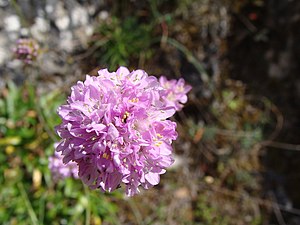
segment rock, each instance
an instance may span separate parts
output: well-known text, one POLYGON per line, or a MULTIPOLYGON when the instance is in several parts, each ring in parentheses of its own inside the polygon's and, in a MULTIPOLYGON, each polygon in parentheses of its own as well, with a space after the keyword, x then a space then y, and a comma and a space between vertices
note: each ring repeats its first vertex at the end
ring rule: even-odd
POLYGON ((39 60, 39 64, 42 65, 40 69, 41 69, 43 75, 52 75, 57 74, 61 75, 66 74, 66 73, 68 69, 65 63, 66 59, 65 60, 63 56, 61 58, 57 53, 51 52, 47 52, 42 54, 39 60))
POLYGON ((0 66, 3 66, 7 60, 8 62, 11 57, 12 53, 7 46, 8 42, 7 44, 7 37, 4 33, 0 33, 0 66))
MULTIPOLYGON (((42 70, 46 70, 45 74, 64 74, 69 66, 64 60, 71 59, 66 55, 80 49, 87 49, 89 39, 94 30, 94 26, 93 22, 98 16, 94 14, 99 12, 99 1, 85 1, 71 0, 67 1, 53 0, 46 0, 42 1, 36 0, 31 0, 17 1, 18 6, 23 14, 23 20, 15 13, 15 9, 11 3, 7 0, 0 0, 0 65, 6 67, 12 60, 13 55, 12 50, 18 38, 23 37, 31 37, 39 43, 41 51, 41 60, 42 70), (21 26, 25 24, 27 26, 21 26)), ((108 12, 103 10, 101 18, 108 18, 108 12)), ((78 70, 74 67, 68 68, 68 72, 72 73, 72 70, 78 70)))
POLYGON ((277 79, 281 80, 282 79, 286 78, 290 69, 289 70, 290 66, 291 58, 289 50, 284 52, 281 52, 278 57, 278 62, 274 62, 270 63, 269 69, 268 72, 270 78, 277 79))
POLYGON ((86 26, 88 23, 88 11, 82 7, 78 6, 77 6, 72 9, 71 14, 72 23, 73 27, 84 26, 86 26))
POLYGON ((108 19, 109 15, 110 14, 106 11, 102 11, 100 12, 98 18, 99 16, 99 19, 104 21, 104 20, 108 19))
POLYGON ((49 31, 50 31, 50 26, 49 21, 44 18, 40 17, 36 17, 35 19, 35 23, 31 26, 30 30, 33 37, 35 39, 41 42, 45 42, 47 40, 49 31))
POLYGON ((68 29, 68 28, 70 24, 70 19, 68 15, 68 13, 64 7, 63 3, 62 2, 58 2, 55 7, 54 10, 53 14, 53 18, 55 22, 55 24, 60 31, 64 31, 64 30, 68 29))
POLYGON ((20 27, 21 29, 21 24, 18 16, 13 14, 11 15, 10 15, 4 18, 4 29, 8 32, 15 32, 19 31, 20 27))
POLYGON ((88 46, 88 41, 91 39, 89 39, 93 33, 94 29, 93 26, 89 25, 85 25, 87 26, 80 27, 77 29, 76 29, 74 33, 76 37, 79 42, 80 43, 76 43, 76 46, 80 45, 80 47, 85 48, 89 47, 88 46))
POLYGON ((8 6, 9 2, 8 0, 0 0, 0 7, 4 7, 8 6))
POLYGON ((73 35, 71 31, 68 30, 60 33, 59 48, 68 52, 72 52, 74 48, 74 46, 73 35))

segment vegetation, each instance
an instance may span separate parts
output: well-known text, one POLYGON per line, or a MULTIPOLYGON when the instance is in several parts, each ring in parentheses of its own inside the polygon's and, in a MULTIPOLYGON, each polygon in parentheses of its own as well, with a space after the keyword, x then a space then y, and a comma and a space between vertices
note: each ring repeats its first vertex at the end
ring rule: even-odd
MULTIPOLYGON (((109 18, 104 22, 100 20, 89 43, 89 47, 80 57, 71 54, 70 62, 82 64, 85 70, 101 66, 114 70, 120 65, 136 68, 142 68, 151 73, 177 78, 182 75, 193 87, 187 106, 173 118, 178 124, 179 137, 174 146, 176 163, 163 177, 159 185, 130 199, 124 197, 122 189, 110 194, 88 189, 78 180, 70 178, 58 181, 53 180, 48 167, 48 158, 54 153, 54 143, 58 140, 53 128, 61 121, 55 111, 65 100, 71 84, 66 82, 63 92, 60 86, 44 93, 39 87, 40 83, 48 83, 39 79, 38 65, 26 65, 25 73, 38 73, 33 82, 24 82, 18 85, 11 81, 7 81, 0 94, 0 224, 8 224, 130 224, 225 224, 265 224, 270 218, 274 205, 271 201, 263 199, 261 153, 266 140, 274 138, 278 126, 281 122, 281 115, 274 104, 267 97, 250 95, 245 84, 230 79, 226 63, 220 60, 225 54, 227 45, 224 33, 224 21, 231 16, 215 8, 226 10, 230 7, 238 14, 243 7, 242 1, 166 1, 149 0, 144 4, 133 1, 125 6, 119 0, 109 11, 109 18)), ((247 4, 262 7, 263 1, 248 1, 247 4)))

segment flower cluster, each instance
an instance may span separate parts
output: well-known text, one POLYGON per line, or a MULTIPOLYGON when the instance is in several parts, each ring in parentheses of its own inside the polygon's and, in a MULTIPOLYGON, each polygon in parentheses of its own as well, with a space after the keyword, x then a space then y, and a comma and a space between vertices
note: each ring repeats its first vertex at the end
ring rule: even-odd
MULTIPOLYGON (((76 163, 74 162, 69 162, 67 165, 63 164, 63 157, 61 153, 62 152, 59 152, 55 151, 54 155, 50 157, 49 158, 49 168, 51 171, 53 179, 56 181, 67 177, 71 177, 78 178, 78 167, 76 163)), ((57 146, 57 144, 54 145, 57 146)))
POLYGON ((183 104, 187 102, 187 94, 191 89, 192 88, 190 85, 186 85, 184 79, 180 78, 178 81, 173 79, 174 80, 167 80, 166 77, 162 76, 158 79, 161 85, 164 89, 163 93, 161 95, 163 99, 167 106, 172 106, 178 111, 179 111, 183 108, 183 104))
POLYGON ((16 56, 16 58, 21 60, 25 63, 27 64, 31 64, 36 58, 38 55, 38 51, 39 47, 37 43, 34 39, 28 38, 21 38, 19 39, 18 39, 16 48, 13 50, 16 56))
MULTIPOLYGON (((126 186, 126 195, 131 196, 139 192, 139 185, 147 189, 159 183, 160 177, 173 162, 171 142, 177 138, 176 123, 168 120, 176 111, 179 107, 177 103, 171 104, 168 96, 170 92, 164 89, 155 76, 149 76, 144 70, 129 71, 126 67, 121 67, 115 72, 110 72, 106 69, 98 71, 98 76, 87 76, 84 82, 78 81, 76 85, 72 87, 72 91, 65 105, 58 107, 58 113, 62 119, 62 123, 55 129, 62 139, 55 150, 62 154, 64 163, 76 162, 78 166, 80 179, 92 188, 96 188, 110 192, 119 187, 123 182, 126 186)), ((186 94, 189 89, 182 86, 183 82, 179 80, 178 87, 174 93, 174 100, 183 103, 187 100, 186 94), (181 86, 183 92, 179 94, 181 86)))

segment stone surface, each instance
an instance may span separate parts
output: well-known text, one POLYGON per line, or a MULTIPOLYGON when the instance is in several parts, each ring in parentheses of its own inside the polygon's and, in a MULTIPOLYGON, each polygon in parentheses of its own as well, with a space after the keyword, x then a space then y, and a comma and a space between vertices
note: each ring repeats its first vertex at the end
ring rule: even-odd
POLYGON ((62 75, 67 73, 75 75, 74 71, 80 71, 76 62, 71 64, 72 53, 76 50, 85 50, 88 46, 88 42, 90 37, 93 33, 95 23, 99 22, 99 7, 104 2, 100 1, 90 1, 70 0, 66 1, 54 0, 47 0, 43 1, 37 0, 17 0, 15 5, 7 0, 0 0, 0 66, 4 68, 0 70, 0 79, 2 81, 6 77, 10 76, 11 79, 18 79, 19 70, 14 66, 12 66, 13 56, 12 50, 14 47, 18 38, 23 37, 29 37, 33 38, 39 42, 40 50, 40 55, 38 64, 41 65, 41 69, 44 76, 53 74, 62 75))

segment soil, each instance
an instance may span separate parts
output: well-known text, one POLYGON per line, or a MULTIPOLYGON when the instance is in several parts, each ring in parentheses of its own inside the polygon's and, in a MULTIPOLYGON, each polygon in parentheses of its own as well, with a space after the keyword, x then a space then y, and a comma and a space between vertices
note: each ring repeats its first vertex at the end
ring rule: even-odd
MULTIPOLYGON (((235 79, 241 80, 247 84, 249 93, 265 96, 271 100, 279 109, 283 115, 284 121, 281 131, 275 140, 277 142, 299 145, 300 129, 300 66, 299 62, 300 54, 300 44, 299 46, 300 34, 299 30, 300 24, 300 1, 295 1, 283 0, 281 1, 269 0, 259 7, 252 4, 247 5, 238 13, 233 13, 233 17, 231 34, 228 38, 229 51, 228 56, 231 66, 230 70, 231 77, 235 79)), ((265 190, 267 194, 273 193, 276 199, 279 203, 288 207, 300 208, 300 196, 299 192, 300 186, 300 152, 288 146, 286 149, 280 148, 269 147, 262 158, 262 162, 265 168, 265 190)), ((288 224, 300 224, 300 217, 288 213, 282 214, 288 224)))

